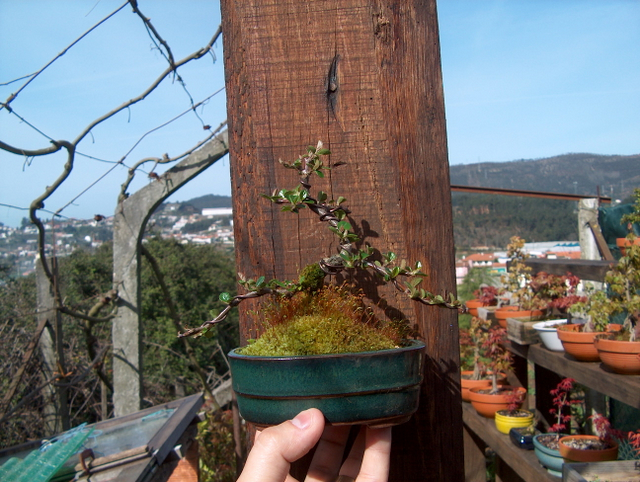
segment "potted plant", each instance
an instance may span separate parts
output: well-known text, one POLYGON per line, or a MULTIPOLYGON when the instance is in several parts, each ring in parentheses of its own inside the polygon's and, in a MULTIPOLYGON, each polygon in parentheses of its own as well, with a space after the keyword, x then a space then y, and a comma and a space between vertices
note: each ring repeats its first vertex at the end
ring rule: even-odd
POLYGON ((520 408, 524 399, 524 393, 518 391, 514 391, 508 395, 508 405, 507 409, 502 409, 495 412, 495 420, 496 428, 502 433, 509 434, 511 429, 517 427, 528 427, 533 425, 534 415, 531 411, 520 408))
MULTIPOLYGON (((627 249, 625 255, 606 273, 605 280, 607 288, 591 305, 590 315, 595 320, 603 323, 615 318, 622 318, 622 329, 614 333, 602 334, 595 337, 595 346, 604 365, 616 373, 636 375, 640 374, 640 325, 638 321, 640 317, 640 245, 633 244, 627 249)), ((636 200, 634 212, 623 216, 622 220, 632 225, 640 220, 640 189, 635 189, 636 200)), ((635 238, 635 234, 630 233, 630 238, 635 238)))
POLYGON ((320 142, 291 163, 281 161, 283 166, 298 172, 299 184, 293 189, 283 189, 263 197, 282 206, 282 210, 295 213, 308 208, 337 236, 338 252, 305 267, 295 281, 238 278, 244 292, 234 297, 224 292, 219 297, 227 306, 211 320, 179 336, 205 336, 237 306, 246 299, 268 296, 270 300, 260 314, 267 328, 259 339, 229 353, 233 386, 241 413, 247 421, 263 426, 282 423, 308 407, 319 408, 331 424, 368 424, 376 427, 406 422, 417 408, 420 389, 424 343, 411 338, 412 330, 406 320, 380 320, 366 302, 356 283, 325 283, 326 277, 346 274, 357 280, 356 272, 373 274, 419 303, 457 309, 462 305, 452 294, 445 296, 432 294, 418 286, 424 276, 420 262, 410 265, 403 261, 397 262, 395 253, 382 254, 362 242, 348 221, 344 198, 331 199, 322 191, 314 198, 310 193, 312 174, 322 177, 328 168, 322 159, 330 153, 320 142))
POLYGON ((551 351, 565 351, 562 343, 558 337, 557 330, 558 326, 567 323, 568 309, 577 303, 586 301, 586 296, 579 296, 576 291, 581 279, 569 273, 560 276, 540 271, 531 279, 531 286, 541 299, 546 301, 547 320, 539 322, 533 325, 544 346, 551 351))
POLYGON ((574 388, 575 380, 568 378, 563 378, 556 387, 550 391, 553 398, 553 407, 549 409, 549 413, 555 418, 555 422, 549 429, 549 433, 539 434, 533 437, 534 452, 541 464, 552 474, 558 476, 562 476, 562 466, 564 461, 559 451, 559 441, 564 431, 569 432, 571 428, 569 424, 572 420, 571 407, 582 402, 571 397, 574 388))
POLYGON ((608 419, 600 414, 596 413, 591 417, 596 435, 570 435, 564 436, 559 439, 559 451, 565 462, 596 462, 616 460, 618 455, 618 439, 622 438, 622 434, 612 428, 608 419))
POLYGON ((509 409, 510 405, 514 407, 514 394, 519 394, 520 402, 516 404, 518 409, 522 402, 527 391, 523 387, 503 386, 498 384, 499 374, 507 372, 511 367, 511 354, 504 346, 506 331, 503 327, 494 326, 489 329, 488 334, 482 345, 487 359, 487 369, 491 376, 491 386, 486 388, 479 387, 469 388, 469 398, 473 406, 480 415, 489 418, 494 418, 497 410, 509 409))
POLYGON ((530 257, 524 250, 525 240, 517 236, 512 236, 508 245, 507 256, 511 259, 507 273, 502 276, 503 292, 509 299, 509 304, 501 306, 495 311, 495 316, 501 327, 507 328, 507 318, 528 318, 532 320, 542 316, 545 303, 533 290, 531 286, 531 267, 526 265, 524 261, 530 257))
MULTIPOLYGON (((487 368, 487 360, 484 355, 485 349, 485 343, 489 335, 489 329, 492 321, 473 316, 468 329, 460 328, 459 335, 461 351, 461 394, 463 401, 470 401, 469 394, 469 390, 476 387, 485 388, 491 387, 492 383, 492 377, 487 368)), ((505 373, 499 373, 497 382, 502 383, 506 378, 505 373)))
POLYGON ((557 333, 565 351, 578 361, 589 362, 595 362, 601 360, 594 343, 597 335, 620 329, 620 325, 610 324, 608 315, 603 314, 603 310, 607 312, 606 301, 606 292, 599 290, 592 290, 585 299, 576 303, 569 308, 569 312, 587 320, 583 324, 566 324, 558 326, 557 333))
POLYGON ((498 304, 498 287, 487 285, 474 290, 473 295, 474 295, 474 299, 466 301, 465 304, 472 316, 478 316, 478 307, 495 306, 498 304))
POLYGON ((622 256, 626 256, 626 250, 631 246, 636 245, 640 245, 640 220, 640 189, 636 188, 634 191, 634 198, 633 211, 625 215, 621 218, 621 223, 626 224, 626 226, 628 233, 626 237, 616 239, 616 244, 620 251, 622 256))

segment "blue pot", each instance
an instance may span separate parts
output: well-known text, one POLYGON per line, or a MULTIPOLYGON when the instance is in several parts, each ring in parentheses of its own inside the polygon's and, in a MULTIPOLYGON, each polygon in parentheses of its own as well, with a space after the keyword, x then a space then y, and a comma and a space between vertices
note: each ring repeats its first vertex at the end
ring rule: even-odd
POLYGON ((330 424, 366 424, 372 426, 388 426, 406 422, 417 409, 422 378, 422 362, 425 343, 413 339, 408 347, 370 352, 329 355, 286 357, 269 357, 241 355, 232 350, 229 354, 233 388, 236 393, 239 411, 245 420, 260 426, 275 425, 291 419, 304 410, 312 407, 320 409, 330 424))
MULTIPOLYGON (((555 476, 562 477, 562 467, 564 463, 564 460, 557 449, 550 449, 541 443, 538 439, 542 437, 555 436, 558 434, 548 434, 539 434, 533 437, 534 452, 542 466, 547 468, 548 472, 555 476)), ((561 434, 560 437, 564 435, 565 434, 561 434)))

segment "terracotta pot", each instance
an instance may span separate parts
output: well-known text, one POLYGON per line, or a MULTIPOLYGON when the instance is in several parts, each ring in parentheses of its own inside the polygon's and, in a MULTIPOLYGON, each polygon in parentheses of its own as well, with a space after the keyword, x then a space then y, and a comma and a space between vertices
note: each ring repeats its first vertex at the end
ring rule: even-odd
POLYGON ((313 407, 320 409, 330 424, 341 425, 362 424, 381 427, 407 422, 418 407, 425 343, 413 340, 409 346, 395 349, 370 352, 309 356, 271 357, 240 355, 233 349, 229 354, 233 388, 236 394, 239 410, 244 419, 259 426, 277 425, 294 417, 301 411, 313 407))
POLYGON ((565 351, 579 361, 588 362, 595 362, 600 360, 599 356, 594 344, 595 336, 603 332, 582 332, 583 325, 571 324, 569 325, 562 325, 557 328, 557 334, 563 346, 565 351))
POLYGON ((616 460, 618 455, 618 443, 612 442, 613 446, 605 449, 580 449, 571 447, 566 443, 571 439, 580 439, 584 441, 588 441, 590 440, 597 441, 599 437, 591 435, 571 435, 569 436, 561 437, 559 441, 559 451, 565 462, 596 462, 616 460))
POLYGON ((526 393, 526 390, 522 387, 502 386, 500 392, 496 394, 481 393, 489 389, 473 388, 469 390, 469 397, 472 405, 480 415, 489 418, 494 418, 497 411, 509 409, 509 397, 506 393, 515 390, 522 393, 523 397, 526 393))
POLYGON ((519 416, 509 415, 508 410, 502 411, 503 410, 495 412, 495 424, 498 431, 505 434, 509 434, 510 429, 514 427, 527 427, 533 424, 534 414, 527 410, 517 410, 521 413, 519 416))
MULTIPOLYGON (((477 387, 480 388, 490 388, 492 384, 491 378, 486 378, 478 380, 472 380, 464 377, 465 375, 469 376, 473 374, 473 371, 461 371, 461 394, 462 400, 468 402, 470 401, 469 394, 469 389, 477 387)), ((498 377, 498 384, 502 385, 506 379, 506 374, 500 374, 498 377)))
POLYGON ((606 335, 596 337, 594 343, 599 355, 600 359, 604 365, 616 373, 628 375, 640 375, 640 342, 623 341, 607 339, 606 335))
POLYGON ((633 244, 629 239, 625 238, 617 238, 616 240, 616 244, 620 251, 623 256, 627 255, 626 254, 626 248, 632 245, 640 245, 640 237, 638 237, 634 239, 633 244))
POLYGON ((478 316, 478 308, 484 306, 484 303, 477 299, 473 299, 473 300, 466 301, 465 304, 468 309, 469 313, 473 316, 478 316))
POLYGON ((507 318, 528 318, 532 320, 538 317, 542 316, 543 312, 540 310, 522 310, 519 306, 513 305, 509 305, 498 308, 495 312, 495 316, 500 326, 506 329, 507 327, 507 318))

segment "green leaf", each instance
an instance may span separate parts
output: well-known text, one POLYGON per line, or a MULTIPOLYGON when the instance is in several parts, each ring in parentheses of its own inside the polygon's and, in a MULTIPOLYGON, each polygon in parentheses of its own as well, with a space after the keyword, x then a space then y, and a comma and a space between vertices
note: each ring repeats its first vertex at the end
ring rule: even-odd
POLYGON ((232 296, 227 292, 221 292, 219 296, 219 300, 224 303, 227 304, 232 300, 232 296))
POLYGON ((318 155, 329 155, 331 153, 329 149, 325 148, 321 149, 316 152, 318 155))

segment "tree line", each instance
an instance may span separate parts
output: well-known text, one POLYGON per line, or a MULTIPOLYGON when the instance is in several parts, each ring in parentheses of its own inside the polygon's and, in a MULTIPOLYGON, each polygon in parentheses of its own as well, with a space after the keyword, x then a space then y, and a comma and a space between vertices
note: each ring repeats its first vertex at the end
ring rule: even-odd
MULTIPOLYGON (((221 324, 212 338, 191 343, 192 357, 177 333, 175 313, 184 328, 196 326, 225 306, 217 299, 220 292, 236 293, 234 253, 218 246, 182 244, 172 239, 153 238, 144 242, 144 249, 153 258, 144 257, 141 276, 142 290, 144 405, 152 406, 203 390, 202 381, 197 372, 201 369, 211 383, 229 371, 223 354, 239 344, 237 314, 221 324), (149 259, 154 259, 161 268, 165 291, 149 259)), ((36 326, 37 289, 35 275, 11 279, 5 269, 0 271, 0 333, 3 337, 3 348, 0 352, 1 379, 0 391, 2 395, 0 445, 5 447, 50 435, 45 426, 45 409, 50 402, 42 389, 45 382, 42 356, 37 350, 27 359, 26 354, 36 326), (14 396, 7 400, 5 396, 25 361, 27 361, 14 396)), ((89 351, 108 353, 111 340, 111 322, 95 323, 89 331, 84 320, 62 315, 63 341, 66 362, 65 373, 57 373, 55 384, 76 381, 69 389, 68 402, 71 425, 95 422, 112 416, 110 394, 97 374, 99 368, 109 379, 111 356, 104 356, 97 367, 92 367, 93 358, 89 351)), ((113 248, 111 242, 102 244, 94 253, 81 248, 59 262, 60 292, 67 306, 86 314, 112 287, 113 248)))

